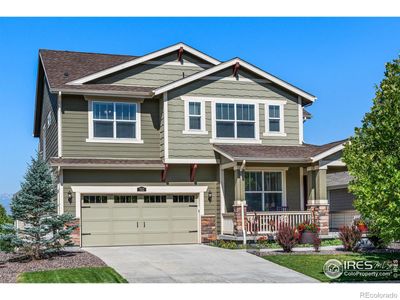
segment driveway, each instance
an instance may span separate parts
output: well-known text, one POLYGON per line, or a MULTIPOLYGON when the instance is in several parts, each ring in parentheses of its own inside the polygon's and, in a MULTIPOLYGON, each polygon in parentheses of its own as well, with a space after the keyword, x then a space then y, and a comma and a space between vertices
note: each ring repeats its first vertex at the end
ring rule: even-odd
POLYGON ((296 283, 319 282, 305 275, 280 266, 242 250, 230 250, 202 245, 165 245, 163 246, 137 246, 115 247, 95 247, 85 248, 85 250, 99 257, 108 265, 112 267, 131 283, 172 283, 176 282, 189 283, 205 283, 209 282, 230 283, 259 283, 264 282, 273 283, 296 283))

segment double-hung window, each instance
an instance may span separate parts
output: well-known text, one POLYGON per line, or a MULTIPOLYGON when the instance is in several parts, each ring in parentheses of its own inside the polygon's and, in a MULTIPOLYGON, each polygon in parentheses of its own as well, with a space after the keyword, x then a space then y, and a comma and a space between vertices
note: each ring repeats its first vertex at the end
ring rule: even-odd
POLYGON ((207 134, 205 127, 205 103, 202 101, 195 101, 189 100, 185 102, 185 130, 182 132, 185 134, 207 134))
POLYGON ((265 110, 266 108, 266 134, 272 134, 270 135, 279 134, 284 134, 283 109, 283 104, 277 104, 273 103, 275 104, 267 104, 265 110))
POLYGON ((216 103, 216 138, 250 139, 255 139, 256 137, 255 128, 256 124, 255 119, 255 104, 244 104, 222 103, 216 103))
POLYGON ((93 111, 92 138, 97 139, 133 140, 138 139, 138 126, 137 121, 138 104, 134 103, 110 102, 93 102, 92 113, 93 111))
POLYGON ((277 211, 285 209, 284 188, 284 171, 251 171, 245 173, 245 195, 248 211, 277 211))

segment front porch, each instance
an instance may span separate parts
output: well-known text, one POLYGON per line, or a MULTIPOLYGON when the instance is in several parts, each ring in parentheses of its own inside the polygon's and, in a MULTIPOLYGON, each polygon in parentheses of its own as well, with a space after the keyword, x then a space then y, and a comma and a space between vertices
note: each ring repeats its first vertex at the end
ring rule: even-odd
MULTIPOLYGON (((326 181, 327 173, 341 171, 346 169, 345 165, 340 161, 340 157, 331 153, 329 159, 325 156, 315 160, 305 157, 276 160, 267 160, 263 161, 260 157, 252 159, 237 159, 232 154, 222 158, 220 168, 221 194, 221 223, 220 234, 225 239, 234 239, 239 240, 256 236, 276 233, 280 227, 284 224, 294 227, 305 221, 316 223, 320 228, 320 236, 325 237, 333 237, 334 235, 330 233, 329 206, 326 181)), ((300 145, 295 148, 302 148, 300 145)))

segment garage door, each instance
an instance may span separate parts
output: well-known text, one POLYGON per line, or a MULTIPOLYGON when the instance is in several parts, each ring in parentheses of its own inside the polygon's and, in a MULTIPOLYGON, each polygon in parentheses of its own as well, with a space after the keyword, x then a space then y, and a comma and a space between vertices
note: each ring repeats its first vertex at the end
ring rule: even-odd
POLYGON ((330 217, 330 229, 334 231, 338 231, 340 227, 345 226, 351 226, 355 218, 359 216, 358 212, 354 210, 353 203, 354 199, 354 195, 348 192, 347 188, 341 188, 339 189, 335 189, 329 190, 330 217))
POLYGON ((81 228, 81 235, 82 246, 111 246, 134 245, 175 244, 194 243, 198 242, 198 217, 197 198, 193 195, 129 195, 125 194, 117 195, 92 195, 82 195, 81 228))

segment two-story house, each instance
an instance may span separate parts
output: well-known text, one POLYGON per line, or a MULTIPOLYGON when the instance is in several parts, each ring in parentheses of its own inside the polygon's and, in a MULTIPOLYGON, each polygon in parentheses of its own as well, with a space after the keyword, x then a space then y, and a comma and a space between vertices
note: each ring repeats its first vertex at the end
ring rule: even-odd
POLYGON ((340 158, 344 140, 320 146, 303 143, 303 123, 311 116, 303 109, 315 102, 315 96, 276 77, 239 58, 222 62, 183 43, 179 43, 140 57, 64 51, 40 50, 37 83, 34 136, 40 138, 40 152, 55 170, 58 183, 58 213, 68 212, 75 216, 81 227, 75 239, 83 246, 197 243, 220 236, 240 238, 247 234, 274 232, 282 221, 295 225, 305 220, 313 219, 321 225, 323 235, 329 231, 329 209, 326 180, 327 173, 346 170, 340 158))

